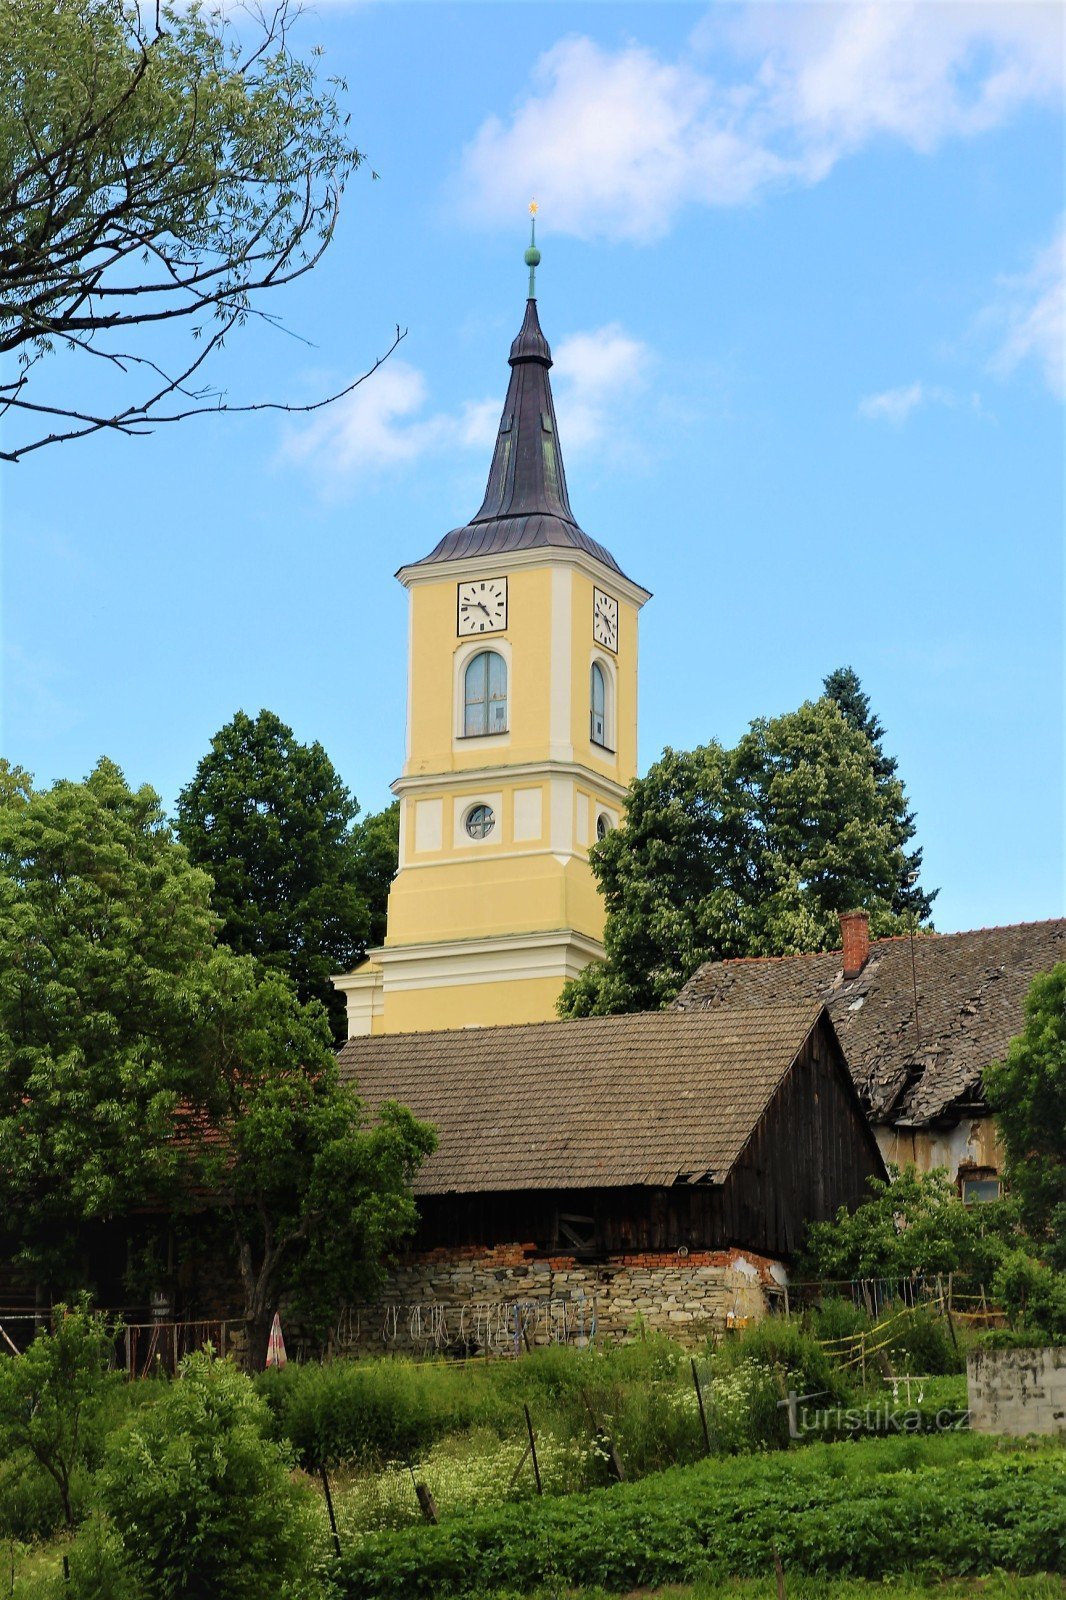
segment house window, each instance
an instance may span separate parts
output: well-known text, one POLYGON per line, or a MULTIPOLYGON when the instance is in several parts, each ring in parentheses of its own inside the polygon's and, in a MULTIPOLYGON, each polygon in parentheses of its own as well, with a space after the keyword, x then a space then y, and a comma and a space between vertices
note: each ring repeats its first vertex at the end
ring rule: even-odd
POLYGON ((469 661, 464 674, 464 708, 463 731, 466 738, 507 732, 507 668, 503 657, 495 651, 480 651, 469 661))
POLYGON ((1002 1183, 998 1176, 983 1175, 970 1177, 963 1176, 960 1180, 962 1200, 964 1204, 985 1203, 999 1200, 1002 1195, 1002 1183))
POLYGON ((598 662, 593 662, 591 669, 590 698, 591 741, 601 746, 607 747, 607 697, 604 670, 598 662))

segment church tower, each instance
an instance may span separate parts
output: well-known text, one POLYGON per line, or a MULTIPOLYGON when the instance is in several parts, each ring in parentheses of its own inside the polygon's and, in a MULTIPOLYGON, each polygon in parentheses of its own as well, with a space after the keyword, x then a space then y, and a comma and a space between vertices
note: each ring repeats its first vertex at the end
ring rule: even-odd
POLYGON ((400 798, 400 866, 389 895, 386 942, 352 972, 333 980, 347 998, 349 1036, 552 1019, 563 983, 602 954, 603 908, 587 857, 589 844, 619 823, 626 788, 637 771, 637 615, 650 594, 623 574, 611 554, 579 528, 570 507, 549 378, 552 356, 539 324, 534 275, 540 256, 533 242, 526 254, 531 280, 522 326, 510 349, 510 377, 483 503, 471 522, 448 533, 428 555, 396 573, 410 596, 406 761, 392 791, 400 798))

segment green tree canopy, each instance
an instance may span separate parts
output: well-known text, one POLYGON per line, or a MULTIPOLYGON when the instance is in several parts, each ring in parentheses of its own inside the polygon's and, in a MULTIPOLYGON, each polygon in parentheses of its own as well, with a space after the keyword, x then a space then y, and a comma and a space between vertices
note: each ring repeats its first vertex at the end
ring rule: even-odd
POLYGON ((152 1193, 162 1199, 173 1194, 180 1162, 171 1137, 175 1104, 183 1097, 198 1101, 207 1089, 211 1064, 208 1028, 220 971, 230 956, 215 947, 216 918, 210 906, 210 881, 172 841, 156 795, 146 787, 133 793, 114 764, 102 760, 84 784, 67 782, 0 807, 0 1228, 18 1259, 46 1279, 68 1270, 80 1222, 122 1214, 152 1193))
POLYGON ((590 859, 606 905, 606 965, 591 967, 565 987, 559 1007, 562 1016, 654 1008, 668 1003, 701 962, 727 957, 777 955, 837 947, 840 911, 867 908, 875 934, 902 931, 906 924, 894 904, 909 869, 895 818, 904 801, 898 779, 877 774, 877 755, 866 734, 851 724, 833 700, 825 697, 774 719, 757 719, 733 750, 714 742, 687 753, 667 749, 645 776, 634 781, 627 796, 624 824, 591 849, 590 859))
POLYGON ((923 855, 921 848, 905 851, 915 834, 915 816, 907 806, 905 794, 897 779, 898 762, 884 752, 885 729, 871 708, 869 696, 864 692, 857 674, 850 666, 837 669, 824 678, 824 694, 835 702, 850 725, 866 736, 875 752, 874 777, 884 802, 886 816, 894 821, 898 846, 905 852, 905 870, 893 896, 892 910, 913 917, 916 923, 928 922, 938 890, 924 891, 918 883, 923 855))
POLYGON ((260 298, 313 268, 332 237, 342 189, 362 157, 351 141, 336 79, 326 80, 288 48, 293 15, 286 0, 244 22, 242 43, 228 8, 174 4, 140 6, 131 0, 10 0, 0 10, 0 354, 7 357, 0 395, 7 439, 0 459, 13 460, 44 445, 107 429, 132 434, 197 413, 257 409, 263 402, 237 406, 204 382, 211 358, 250 315, 261 314, 260 298), (49 384, 50 356, 59 349, 87 368, 79 402, 49 384))
POLYGON ((906 1279, 939 1273, 964 1272, 974 1281, 991 1285, 998 1264, 1013 1250, 1018 1231, 1016 1207, 1003 1201, 968 1207, 962 1203, 954 1183, 942 1168, 922 1175, 913 1166, 891 1172, 890 1180, 869 1179, 870 1196, 851 1213, 841 1207, 835 1219, 810 1225, 805 1245, 806 1269, 832 1280, 871 1277, 906 1279))
POLYGON ((1026 1002, 1024 1031, 1010 1043, 1005 1060, 986 1069, 983 1084, 1006 1147, 1006 1178, 1021 1207, 1024 1220, 1038 1245, 1060 1269, 1066 1269, 1066 962, 1033 980, 1026 1002))
POLYGON ((317 1316, 366 1285, 379 1257, 414 1225, 409 1178, 432 1143, 432 1133, 395 1107, 369 1125, 360 1100, 339 1083, 325 1011, 317 1002, 301 1004, 289 979, 218 943, 209 878, 174 840, 151 789, 130 790, 115 765, 102 760, 85 784, 68 783, 0 805, 0 1236, 17 1267, 34 1281, 66 1288, 74 1282, 86 1224, 126 1218, 134 1209, 192 1208, 203 1193, 244 1290, 245 1312, 262 1336, 280 1296, 291 1289, 317 1316))
POLYGON ((327 1008, 339 1037, 343 1028, 344 1005, 329 981, 331 974, 350 969, 362 956, 373 933, 382 926, 388 886, 395 869, 398 828, 392 809, 353 827, 359 809, 319 742, 303 745, 274 713, 262 709, 254 719, 241 711, 215 735, 191 782, 180 793, 177 809, 178 833, 193 862, 209 871, 214 883, 212 902, 222 921, 222 937, 232 948, 292 977, 302 1000, 319 999, 327 1008))
POLYGON ((370 1125, 357 1094, 339 1081, 325 1013, 317 1003, 297 1006, 290 981, 277 972, 257 975, 246 957, 234 963, 223 1015, 242 1048, 227 1053, 206 1121, 222 1138, 203 1146, 199 1180, 216 1199, 216 1229, 233 1248, 243 1294, 243 1314, 248 1325, 250 1366, 262 1366, 271 1319, 284 1293, 306 1321, 321 1331, 347 1301, 363 1297, 379 1282, 382 1258, 417 1226, 417 1212, 409 1187, 415 1171, 436 1144, 432 1130, 389 1102, 370 1125))

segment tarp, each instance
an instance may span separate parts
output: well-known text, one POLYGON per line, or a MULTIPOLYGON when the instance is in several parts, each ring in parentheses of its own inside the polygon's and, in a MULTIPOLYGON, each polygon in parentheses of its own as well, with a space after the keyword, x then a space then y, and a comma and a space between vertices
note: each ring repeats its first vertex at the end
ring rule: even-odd
POLYGON ((267 1368, 283 1368, 287 1362, 287 1357, 279 1313, 275 1313, 269 1334, 266 1361, 267 1368))

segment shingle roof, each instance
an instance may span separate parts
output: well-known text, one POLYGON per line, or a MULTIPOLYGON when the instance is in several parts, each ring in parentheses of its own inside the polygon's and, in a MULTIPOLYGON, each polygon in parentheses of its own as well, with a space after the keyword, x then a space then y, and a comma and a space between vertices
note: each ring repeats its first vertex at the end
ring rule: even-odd
POLYGON ((737 1013, 652 1013, 511 1026, 352 1038, 338 1056, 342 1078, 354 1083, 373 1109, 394 1098, 437 1127, 440 1145, 415 1177, 416 1194, 671 1185, 682 1180, 723 1182, 822 1012, 821 1004, 808 1003, 737 1013))
POLYGON ((483 503, 469 523, 446 534, 426 557, 411 565, 420 566, 469 557, 544 547, 568 547, 581 550, 607 567, 621 573, 611 553, 579 527, 570 506, 549 377, 552 357, 539 323, 536 300, 526 302, 525 318, 509 354, 511 373, 483 503))
POLYGON ((752 1008, 822 1001, 826 1004, 857 1087, 875 1120, 919 1126, 951 1113, 957 1105, 983 1105, 980 1082, 984 1067, 1002 1057, 1010 1040, 1022 1030, 1024 1000, 1033 977, 1066 959, 1066 919, 950 934, 915 937, 913 977, 910 938, 871 940, 869 959, 859 976, 844 982, 839 951, 816 955, 707 963, 690 979, 674 1004, 682 1013, 750 1016, 752 1008), (918 992, 916 1029, 914 982, 918 992))

